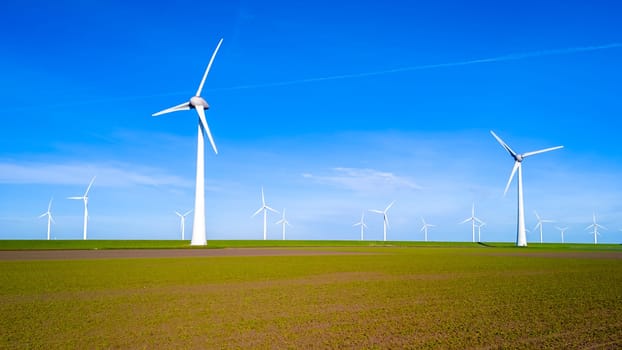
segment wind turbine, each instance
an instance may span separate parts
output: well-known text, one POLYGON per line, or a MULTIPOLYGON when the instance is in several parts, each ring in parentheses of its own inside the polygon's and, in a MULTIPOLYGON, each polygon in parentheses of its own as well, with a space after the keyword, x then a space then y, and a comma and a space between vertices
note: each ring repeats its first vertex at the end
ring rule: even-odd
POLYGON ((285 216, 285 207, 282 212, 282 217, 278 222, 277 220, 276 224, 282 224, 282 240, 285 240, 286 225, 292 226, 291 225, 287 220, 285 216))
POLYGON ((183 214, 182 214, 176 211, 175 212, 176 215, 180 217, 180 221, 181 237, 182 240, 185 240, 185 217, 191 213, 193 211, 191 210, 190 210, 183 214))
POLYGON ((51 224, 53 222, 55 223, 51 213, 51 207, 53 199, 50 199, 47 211, 39 216, 39 218, 46 216, 48 217, 47 224, 47 240, 50 240, 50 236, 51 224))
POLYGON ((568 229, 568 227, 556 227, 556 229, 560 231, 561 235, 561 242, 563 245, 564 241, 564 234, 568 229))
POLYGON ((383 216, 383 229, 384 234, 383 236, 383 240, 386 241, 387 228, 389 224, 388 221, 387 211, 391 208, 395 201, 393 201, 383 210, 372 209, 369 211, 376 213, 382 214, 383 216))
POLYGON ((364 221, 364 211, 362 211, 361 220, 353 225, 354 226, 361 226, 361 241, 364 240, 364 231, 367 227, 367 226, 364 221))
POLYGON ((200 96, 205 82, 215 57, 224 39, 220 39, 217 46, 212 55, 195 95, 191 97, 189 101, 153 114, 154 117, 160 115, 178 111, 196 109, 198 116, 198 131, 197 152, 195 198, 193 230, 191 245, 207 245, 205 221, 205 187, 204 164, 204 134, 207 134, 208 138, 215 153, 218 153, 217 149, 205 117, 205 110, 209 109, 208 103, 200 96))
POLYGON ((428 239, 428 229, 431 227, 435 227, 436 225, 426 223, 425 219, 422 216, 422 222, 423 224, 420 231, 423 231, 424 233, 424 239, 427 243, 428 239))
POLYGON ((474 204, 473 202, 472 208, 472 212, 470 217, 466 219, 459 223, 462 224, 471 221, 472 225, 472 242, 475 242, 475 223, 477 222, 481 224, 484 222, 475 216, 474 204))
POLYGON ((551 220, 543 219, 540 217, 536 211, 534 211, 534 213, 536 217, 538 222, 535 226, 534 229, 538 229, 539 227, 540 235, 540 242, 542 245, 543 241, 543 223, 552 223, 556 221, 551 220))
POLYGON ((78 200, 83 200, 84 204, 84 209, 83 230, 83 240, 87 239, 88 214, 88 193, 95 179, 95 175, 90 182, 83 196, 79 196, 67 197, 67 199, 78 200))
POLYGON ((481 228, 484 226, 486 226, 486 223, 485 222, 481 222, 478 226, 477 224, 478 230, 478 242, 481 242, 481 228))
POLYGON ((596 222, 596 217, 594 212, 593 214, 593 223, 585 228, 587 229, 585 230, 592 229, 593 229, 594 240, 594 244, 597 244, 597 236, 601 234, 598 231, 599 228, 607 230, 607 228, 601 225, 596 222))
POLYGON ((563 146, 558 146, 535 151, 518 154, 511 149, 506 143, 491 130, 492 135, 511 156, 515 162, 510 176, 504 191, 504 196, 507 192, 511 182, 516 172, 518 171, 518 202, 517 225, 517 237, 516 246, 527 246, 525 226, 523 192, 522 169, 522 163, 524 159, 530 156, 555 150, 563 148, 563 146))
POLYGON ((262 200, 262 206, 250 217, 253 217, 263 211, 263 239, 266 240, 267 238, 267 211, 271 211, 278 214, 278 211, 275 210, 267 205, 265 201, 264 190, 262 186, 261 190, 262 200))

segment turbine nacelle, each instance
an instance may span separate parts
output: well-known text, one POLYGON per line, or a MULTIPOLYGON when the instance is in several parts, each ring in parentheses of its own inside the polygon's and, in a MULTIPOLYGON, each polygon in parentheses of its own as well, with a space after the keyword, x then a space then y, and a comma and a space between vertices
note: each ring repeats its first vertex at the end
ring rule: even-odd
POLYGON ((205 110, 209 109, 209 105, 205 99, 199 96, 194 96, 189 100, 189 104, 190 108, 194 109, 199 106, 202 106, 204 110, 205 110))

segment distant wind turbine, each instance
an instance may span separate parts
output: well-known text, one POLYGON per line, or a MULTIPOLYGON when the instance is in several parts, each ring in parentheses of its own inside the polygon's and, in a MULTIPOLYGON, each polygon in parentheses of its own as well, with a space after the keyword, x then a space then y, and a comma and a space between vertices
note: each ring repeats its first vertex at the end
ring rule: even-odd
POLYGON ((386 241, 387 239, 387 228, 389 224, 388 221, 387 211, 391 208, 395 201, 393 201, 383 210, 372 209, 369 211, 376 213, 382 214, 383 216, 383 233, 384 231, 383 240, 386 241))
POLYGON ((535 210, 534 213, 537 219, 537 223, 534 228, 534 229, 538 229, 539 227, 540 237, 540 242, 542 245, 543 241, 543 223, 551 223, 555 222, 554 220, 542 219, 535 210))
POLYGON ((478 226, 477 224, 478 232, 478 242, 482 242, 481 239, 481 228, 484 226, 486 226, 486 223, 485 222, 481 222, 478 226))
POLYGON ((420 231, 423 231, 424 233, 424 241, 428 242, 428 229, 431 227, 435 227, 436 225, 426 223, 425 219, 422 217, 421 219, 423 224, 420 231))
POLYGON ((563 245, 564 241, 564 234, 568 229, 568 227, 556 227, 556 229, 560 231, 561 237, 561 242, 563 245))
POLYGON ((206 79, 210 70, 215 57, 224 39, 220 39, 217 46, 212 55, 195 95, 191 97, 189 101, 153 114, 151 116, 157 116, 173 112, 185 110, 196 109, 198 116, 198 131, 197 152, 195 198, 193 230, 191 245, 206 245, 205 202, 204 150, 204 134, 207 134, 208 138, 215 153, 218 153, 217 149, 205 117, 205 110, 209 109, 208 103, 200 96, 206 79))
POLYGON ((365 240, 364 239, 364 231, 367 227, 367 226, 364 221, 364 211, 362 211, 361 220, 353 225, 354 226, 360 226, 361 228, 361 241, 365 240))
POLYGON ((471 221, 472 227, 472 242, 475 242, 475 230, 476 222, 481 223, 479 224, 483 223, 483 221, 476 217, 475 214, 474 204, 473 202, 472 208, 472 212, 470 217, 466 219, 459 223, 462 224, 466 223, 470 221, 471 221))
POLYGON ((193 211, 191 210, 190 210, 183 214, 182 214, 176 211, 175 212, 176 215, 180 217, 180 221, 181 237, 182 240, 185 240, 185 217, 191 213, 193 211))
POLYGON ((499 137, 491 130, 492 135, 511 156, 515 162, 510 176, 504 191, 504 196, 507 192, 511 182, 516 172, 518 171, 518 203, 517 226, 517 237, 516 246, 527 246, 525 226, 523 192, 522 169, 522 163, 524 159, 530 156, 563 148, 563 146, 558 146, 535 151, 519 154, 515 152, 499 137))
POLYGON ((267 211, 271 211, 277 214, 279 212, 275 210, 267 205, 265 199, 263 186, 261 189, 262 206, 250 217, 253 217, 263 211, 263 239, 266 240, 267 238, 267 211))
POLYGON ((47 211, 39 216, 39 218, 41 218, 45 216, 47 216, 47 240, 50 240, 51 222, 55 223, 51 213, 51 207, 53 199, 50 199, 47 211))
POLYGON ((286 225, 292 226, 291 225, 287 220, 285 216, 285 207, 282 212, 282 218, 278 221, 276 223, 277 225, 280 224, 282 225, 282 240, 285 240, 286 234, 285 236, 286 230, 286 225))
POLYGON ((587 229, 585 230, 591 229, 593 230, 594 240, 594 244, 597 244, 597 236, 601 234, 597 231, 600 229, 608 230, 607 229, 607 228, 602 225, 598 224, 596 221, 596 216, 594 211, 593 216, 593 223, 585 228, 587 229))
POLYGON ((88 214, 88 193, 95 179, 95 175, 90 182, 83 196, 79 196, 67 197, 67 199, 78 200, 83 200, 84 204, 84 209, 83 230, 83 240, 86 240, 87 238, 88 214))

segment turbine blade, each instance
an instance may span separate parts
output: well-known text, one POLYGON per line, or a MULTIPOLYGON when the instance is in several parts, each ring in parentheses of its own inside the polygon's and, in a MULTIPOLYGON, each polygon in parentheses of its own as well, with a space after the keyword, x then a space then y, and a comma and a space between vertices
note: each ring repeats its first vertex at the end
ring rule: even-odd
POLYGON ((47 215, 49 213, 47 212, 45 213, 44 213, 37 217, 40 218, 41 218, 47 215))
POLYGON ((212 64, 219 49, 222 43, 223 39, 221 38, 217 45, 217 46, 212 55, 205 72, 198 89, 196 93, 196 96, 200 96, 201 93, 206 79, 211 68, 212 64))
POLYGON ((217 149, 211 133, 205 117, 205 112, 203 108, 203 106, 198 106, 195 108, 199 116, 200 122, 202 126, 205 133, 206 133, 215 153, 218 154, 218 150, 217 149))
POLYGON ((182 215, 185 216, 186 216, 190 214, 193 210, 191 210, 187 211, 187 212, 182 215))
POLYGON ((538 221, 542 220, 541 219, 537 212, 534 210, 534 213, 538 221))
POLYGON ((182 214, 178 213, 180 212, 175 211, 175 214, 179 216, 180 217, 182 217, 182 214))
POLYGON ((380 210, 375 209, 371 209, 368 211, 380 214, 384 214, 384 212, 380 210))
POLYGON ((54 219, 51 214, 49 216, 52 223, 56 224, 56 223, 54 219))
POLYGON ((91 180, 89 184, 83 197, 87 197, 88 193, 90 189, 93 184, 94 181, 96 177, 95 175, 91 180))
POLYGON ((470 218, 468 218, 459 223, 460 224, 466 223, 472 220, 471 216, 470 218))
POLYGON ((521 165, 520 166, 520 162, 516 161, 515 162, 515 163, 508 181, 505 188, 504 192, 504 196, 506 195, 510 185, 517 170, 521 165))
POLYGON ((78 200, 82 200, 85 198, 81 196, 74 196, 72 197, 67 197, 67 199, 78 200))
POLYGON ((523 154, 522 155, 523 158, 534 155, 551 151, 563 148, 565 146, 555 146, 557 147, 553 147, 540 150, 537 151, 527 152, 523 154))
POLYGON ((491 130, 490 131, 490 132, 495 139, 500 143, 502 147, 506 149, 515 160, 517 157, 517 153, 512 150, 504 141, 491 130))
POLYGON ((48 207, 48 212, 52 211, 51 210, 51 207, 53 199, 52 198, 49 202, 48 207))
POLYGON ((184 102, 184 103, 162 110, 151 115, 154 117, 173 112, 185 110, 189 110, 190 108, 190 103, 188 102, 184 102))
POLYGON ((384 217, 384 221, 386 222, 387 227, 390 227, 388 217, 385 213, 384 217))
POLYGON ((386 212, 392 207, 395 202, 396 201, 392 201, 385 209, 384 212, 386 212))
POLYGON ((272 208, 266 205, 265 208, 268 210, 278 214, 279 212, 272 208))
POLYGON ((263 185, 261 188, 262 202, 262 206, 265 207, 265 199, 263 185))
POLYGON ((284 220, 282 219, 278 221, 274 224, 280 224, 284 223, 284 220))
POLYGON ((253 217, 260 213, 264 208, 265 207, 262 207, 259 209, 253 214, 252 215, 251 217, 253 217))

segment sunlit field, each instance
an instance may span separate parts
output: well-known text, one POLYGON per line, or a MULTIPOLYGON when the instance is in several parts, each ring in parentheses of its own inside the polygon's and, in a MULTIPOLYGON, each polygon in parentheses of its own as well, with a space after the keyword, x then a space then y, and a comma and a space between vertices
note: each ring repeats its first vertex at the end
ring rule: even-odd
MULTIPOLYGON (((278 246, 292 252, 289 256, 219 256, 104 259, 32 260, 10 260, 0 251, 0 348, 367 348, 614 348, 622 346, 622 248, 618 245, 532 245, 526 248, 515 248, 508 244, 415 243, 385 242, 341 242, 209 241, 209 248, 245 247, 278 246), (298 255, 302 252, 332 253, 328 255, 298 255)), ((187 241, 64 241, 54 242, 32 241, 0 241, 0 249, 105 249, 176 248, 187 247, 187 241)))

